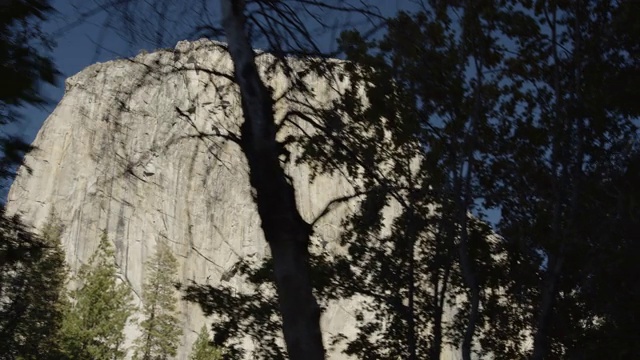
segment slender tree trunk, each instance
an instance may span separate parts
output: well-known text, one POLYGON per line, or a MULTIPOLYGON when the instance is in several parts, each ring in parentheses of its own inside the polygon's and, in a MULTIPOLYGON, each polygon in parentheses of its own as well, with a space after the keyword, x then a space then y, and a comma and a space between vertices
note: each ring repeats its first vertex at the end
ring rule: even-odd
POLYGON ((275 279, 283 324, 283 331, 289 359, 300 360, 314 360, 325 359, 320 328, 320 309, 313 294, 310 280, 308 247, 311 228, 302 218, 297 209, 294 188, 288 181, 278 159, 278 151, 273 113, 273 101, 266 87, 260 78, 255 62, 255 55, 245 31, 244 1, 223 0, 221 4, 223 27, 226 33, 230 55, 233 61, 235 78, 240 90, 244 120, 241 129, 242 141, 241 145, 248 162, 251 184, 255 191, 255 198, 265 237, 270 247, 273 258, 275 279))
MULTIPOLYGON (((407 324, 407 330, 408 360, 417 360, 418 358, 416 322, 417 323, 415 307, 416 287, 416 267, 415 250, 416 244, 420 230, 417 224, 415 210, 413 206, 418 195, 412 192, 409 196, 409 201, 407 208, 407 220, 405 236, 407 243, 406 255, 408 258, 408 277, 407 312, 406 316, 407 324)), ((409 187, 414 188, 413 180, 409 176, 409 187)))
POLYGON ((417 360, 417 337, 416 330, 415 307, 415 249, 414 251, 417 232, 412 228, 413 224, 413 209, 410 209, 409 234, 410 234, 409 243, 409 265, 408 304, 408 316, 407 320, 408 332, 408 345, 409 355, 408 360, 417 360))
POLYGON ((152 312, 149 318, 149 327, 150 328, 146 329, 148 333, 147 334, 144 346, 144 352, 142 358, 142 360, 150 360, 151 358, 151 345, 150 347, 152 334, 151 328, 153 327, 153 323, 155 319, 155 303, 154 306, 152 310, 152 312))
POLYGON ((443 332, 442 320, 443 316, 450 272, 451 264, 448 260, 444 269, 444 273, 441 280, 440 277, 440 273, 436 274, 433 283, 434 292, 433 305, 434 317, 433 321, 434 325, 433 334, 433 341, 430 346, 429 355, 429 359, 440 359, 442 346, 443 332))
POLYGON ((563 258, 554 258, 550 260, 548 275, 543 289, 542 298, 539 308, 536 324, 536 331, 534 337, 533 351, 531 360, 543 360, 547 353, 549 347, 548 330, 549 321, 552 314, 553 304, 556 293, 556 284, 562 268, 563 258))
POLYGON ((479 316, 480 286, 470 253, 468 215, 469 208, 473 201, 472 184, 475 168, 474 151, 478 135, 478 128, 480 119, 481 103, 481 87, 483 83, 483 72, 484 66, 481 60, 476 57, 474 59, 477 72, 477 80, 474 92, 474 108, 470 118, 470 129, 465 135, 463 143, 466 152, 464 156, 467 168, 465 174, 463 165, 460 168, 456 186, 457 190, 456 197, 458 201, 458 224, 460 228, 460 241, 458 247, 462 276, 465 284, 469 290, 469 296, 470 308, 467 325, 463 338, 462 347, 462 360, 471 360, 473 340, 479 316))
POLYGON ((478 282, 471 264, 471 260, 469 254, 467 230, 467 226, 465 225, 462 230, 461 243, 459 247, 460 261, 461 268, 464 281, 469 290, 470 294, 469 302, 470 308, 467 325, 463 336, 462 349, 462 356, 463 360, 471 360, 471 355, 474 335, 478 317, 479 317, 479 303, 480 299, 478 282))
POLYGON ((439 308, 439 301, 436 297, 434 300, 435 305, 433 322, 434 322, 433 336, 433 340, 430 345, 429 354, 429 359, 440 359, 441 348, 442 338, 442 317, 443 313, 441 308, 439 308))
MULTIPOLYGON (((548 254, 548 265, 544 277, 540 303, 537 310, 535 328, 535 332, 533 336, 533 347, 531 360, 542 360, 546 357, 549 347, 548 327, 553 313, 553 305, 557 290, 557 281, 560 275, 563 263, 562 248, 558 254, 548 254)), ((560 84, 560 70, 559 66, 557 24, 557 11, 555 1, 548 5, 553 7, 551 17, 547 14, 549 9, 545 8, 545 12, 551 28, 552 54, 553 60, 553 86, 555 98, 554 108, 557 124, 563 124, 563 108, 560 84)), ((551 227, 551 238, 556 241, 563 241, 560 235, 560 226, 562 213, 561 206, 564 195, 563 189, 565 181, 569 180, 566 176, 566 170, 563 169, 561 178, 556 180, 554 187, 554 200, 553 217, 551 227)), ((553 171, 562 166, 566 166, 567 150, 562 142, 565 126, 561 125, 552 130, 552 147, 553 171)))

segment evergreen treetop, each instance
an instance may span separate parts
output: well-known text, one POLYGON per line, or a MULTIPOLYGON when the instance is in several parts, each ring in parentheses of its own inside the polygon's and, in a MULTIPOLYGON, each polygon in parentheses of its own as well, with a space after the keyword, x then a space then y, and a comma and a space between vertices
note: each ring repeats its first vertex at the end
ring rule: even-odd
POLYGON ((114 262, 114 253, 105 231, 102 236, 97 250, 91 257, 88 263, 81 266, 77 276, 78 288, 71 292, 71 298, 72 304, 65 317, 63 324, 62 345, 65 351, 65 355, 72 359, 84 359, 107 360, 123 359, 126 354, 126 350, 123 346, 125 339, 124 329, 133 311, 131 290, 127 284, 118 281, 116 274, 117 268, 114 262))

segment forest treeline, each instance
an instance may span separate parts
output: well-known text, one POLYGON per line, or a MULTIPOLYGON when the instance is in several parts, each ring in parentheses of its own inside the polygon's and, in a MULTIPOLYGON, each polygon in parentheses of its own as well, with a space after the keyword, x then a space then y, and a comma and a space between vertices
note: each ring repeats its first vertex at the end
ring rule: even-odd
MULTIPOLYGON (((106 233, 102 235, 97 248, 86 264, 81 265, 76 276, 70 277, 60 241, 64 228, 53 212, 39 235, 31 232, 15 218, 2 217, 0 252, 2 258, 0 265, 0 359, 113 360, 129 358, 143 360, 175 358, 182 336, 183 330, 178 318, 176 280, 178 264, 169 246, 159 242, 155 253, 145 265, 146 280, 141 295, 140 317, 133 316, 137 309, 132 289, 115 263, 115 253, 106 233), (132 343, 132 329, 138 333, 132 343)), ((203 327, 192 349, 189 360, 219 360, 223 354, 212 345, 208 329, 203 327)))

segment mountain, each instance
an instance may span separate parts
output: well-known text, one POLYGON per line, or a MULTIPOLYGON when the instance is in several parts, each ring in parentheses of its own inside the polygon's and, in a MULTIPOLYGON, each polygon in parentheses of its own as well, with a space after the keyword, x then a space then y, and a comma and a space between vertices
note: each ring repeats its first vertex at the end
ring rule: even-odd
MULTIPOLYGON (((43 125, 34 142, 37 149, 27 156, 26 163, 32 170, 21 169, 8 195, 7 212, 20 214, 24 221, 39 229, 53 207, 65 225, 63 244, 70 267, 74 272, 85 262, 96 248, 102 231, 106 229, 116 249, 116 260, 122 280, 128 282, 139 300, 145 277, 144 264, 161 240, 168 243, 179 261, 179 281, 215 284, 228 281, 241 292, 246 285, 236 278, 222 276, 242 258, 264 258, 268 253, 249 183, 245 158, 238 145, 224 138, 239 133, 241 110, 237 89, 230 81, 232 65, 222 43, 201 40, 193 42, 181 42, 174 48, 93 65, 66 80, 64 97, 43 125)), ((320 175, 312 179, 310 168, 291 162, 299 150, 293 148, 285 169, 294 183, 300 212, 307 221, 314 220, 331 200, 354 192, 351 181, 338 175, 320 175)), ((354 205, 345 204, 335 208, 316 225, 314 240, 329 252, 342 251, 335 241, 340 233, 340 223, 354 205)), ((355 320, 352 312, 359 304, 353 301, 343 301, 332 305, 323 313, 322 326, 326 334, 353 333, 355 320)), ((179 308, 184 333, 178 359, 185 359, 205 320, 197 305, 181 302, 179 308)), ((281 70, 268 71, 275 60, 267 54, 259 54, 257 61, 265 79, 277 97, 287 92, 291 85, 281 70)), ((308 75, 305 80, 315 94, 315 99, 304 99, 318 105, 327 104, 336 94, 324 78, 308 75)), ((276 103, 276 118, 282 118, 287 111, 297 105, 285 99, 276 103)), ((305 127, 285 127, 282 134, 313 130, 305 127)), ((334 352, 329 357, 339 359, 345 356, 334 352)), ((136 329, 131 328, 129 338, 135 337, 136 329)), ((305 64, 298 61, 296 67, 303 68, 305 64)))

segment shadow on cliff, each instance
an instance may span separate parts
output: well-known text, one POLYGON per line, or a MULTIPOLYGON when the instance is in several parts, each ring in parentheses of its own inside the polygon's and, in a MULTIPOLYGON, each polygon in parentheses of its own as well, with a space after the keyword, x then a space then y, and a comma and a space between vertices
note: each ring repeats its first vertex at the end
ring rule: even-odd
MULTIPOLYGON (((126 222, 125 207, 135 208, 134 198, 115 197, 114 184, 130 188, 160 186, 162 171, 157 165, 159 158, 172 156, 174 149, 188 143, 195 150, 175 166, 184 167, 187 186, 191 187, 196 172, 205 174, 200 185, 206 190, 207 176, 218 171, 247 172, 237 167, 240 162, 228 158, 228 146, 242 148, 243 142, 240 126, 241 113, 226 47, 223 43, 202 40, 194 43, 182 42, 173 50, 162 50, 109 64, 97 64, 95 71, 107 72, 101 79, 101 94, 91 94, 105 99, 105 110, 98 120, 90 108, 77 108, 79 115, 107 130, 100 132, 105 137, 93 139, 95 151, 90 155, 105 168, 95 188, 108 190, 96 196, 122 204, 115 235, 116 256, 121 267, 125 267, 127 252, 120 222, 126 222), (167 97, 162 109, 152 108, 156 97, 167 97), (150 129, 145 133, 148 138, 133 137, 141 127, 150 129), (116 70, 121 66, 129 68, 124 77, 116 70), (185 93, 187 97, 171 96, 178 93, 185 93)), ((334 140, 346 128, 335 102, 348 82, 343 75, 344 61, 320 59, 279 58, 267 53, 259 53, 256 60, 273 98, 281 166, 288 168, 310 166, 310 181, 324 172, 340 177, 353 186, 351 193, 329 200, 308 222, 310 232, 338 207, 356 203, 366 192, 358 191, 349 174, 325 147, 333 145, 319 142, 327 135, 334 140), (313 155, 316 163, 307 161, 313 155)), ((181 239, 168 239, 167 234, 159 234, 186 255, 193 251, 219 270, 221 284, 217 286, 199 284, 185 272, 181 276, 181 288, 187 300, 198 304, 213 323, 216 343, 224 347, 234 356, 246 350, 246 342, 250 341, 255 352, 273 358, 284 358, 285 354, 272 270, 273 265, 269 257, 264 262, 235 253, 238 258, 236 266, 229 269, 205 256, 193 241, 192 229, 197 223, 198 215, 186 207, 187 234, 181 239), (249 290, 243 292, 237 291, 237 280, 246 283, 249 290), (234 285, 226 285, 233 277, 234 285)), ((338 244, 338 234, 332 240, 312 235, 311 266, 315 290, 323 308, 344 294, 344 285, 338 284, 336 269, 348 269, 345 258, 335 259, 327 254, 327 242, 338 244)), ((83 85, 81 75, 67 81, 67 91, 90 91, 83 85)), ((127 281, 135 287, 123 269, 127 281)), ((287 175, 290 186, 294 180, 287 175)), ((91 73, 91 67, 82 73, 91 73)), ((207 197, 204 201, 216 203, 207 197)))

